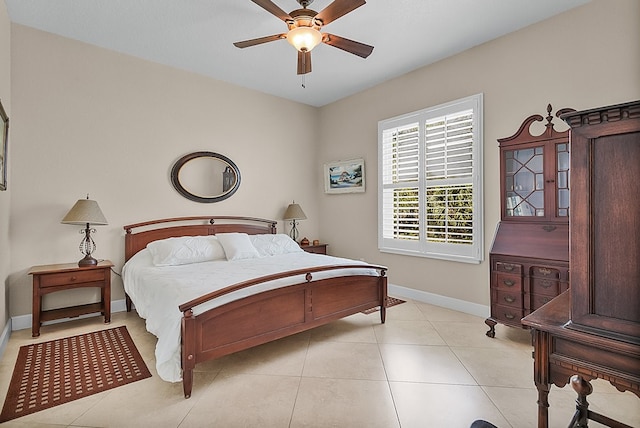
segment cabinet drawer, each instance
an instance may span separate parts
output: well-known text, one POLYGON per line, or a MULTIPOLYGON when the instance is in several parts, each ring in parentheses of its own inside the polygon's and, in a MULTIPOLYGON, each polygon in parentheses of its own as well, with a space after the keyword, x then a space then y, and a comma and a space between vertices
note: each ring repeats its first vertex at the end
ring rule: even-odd
POLYGON ((40 276, 40 287, 49 287, 79 283, 103 281, 105 278, 105 269, 92 269, 85 271, 66 272, 49 274, 44 274, 40 276))
POLYGON ((503 261, 497 261, 495 266, 494 268, 496 271, 515 274, 521 274, 522 272, 522 266, 521 264, 505 262, 503 261))
POLYGON ((511 290, 517 292, 521 292, 523 288, 522 285, 522 278, 516 275, 502 274, 499 273, 495 275, 496 279, 495 284, 492 285, 499 289, 511 290))
POLYGON ((524 316, 524 310, 518 309, 512 307, 500 305, 492 305, 492 317, 501 322, 509 324, 514 324, 519 325, 521 320, 524 316))
POLYGON ((539 295, 533 294, 532 296, 531 294, 531 299, 532 311, 538 309, 556 297, 557 296, 549 295, 539 295))
POLYGON ((497 298, 495 302, 497 304, 513 307, 521 309, 523 301, 522 294, 516 290, 512 291, 507 291, 501 290, 497 292, 497 298))
POLYGON ((535 277, 555 279, 560 279, 560 272, 558 269, 547 267, 533 266, 531 269, 531 276, 535 277))
POLYGON ((559 295, 561 291, 560 286, 561 282, 555 279, 535 278, 531 278, 531 294, 541 294, 554 296, 559 295))

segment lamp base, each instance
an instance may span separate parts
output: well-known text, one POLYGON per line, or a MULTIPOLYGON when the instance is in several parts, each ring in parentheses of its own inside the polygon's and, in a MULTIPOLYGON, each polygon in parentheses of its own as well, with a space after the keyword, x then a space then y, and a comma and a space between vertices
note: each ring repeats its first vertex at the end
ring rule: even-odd
POLYGON ((289 235, 292 239, 293 241, 298 242, 297 239, 299 234, 297 229, 296 224, 297 223, 294 219, 291 223, 292 224, 292 228, 290 231, 289 235))
POLYGON ((79 267, 94 266, 98 264, 98 260, 97 260, 90 255, 87 255, 77 263, 79 267))

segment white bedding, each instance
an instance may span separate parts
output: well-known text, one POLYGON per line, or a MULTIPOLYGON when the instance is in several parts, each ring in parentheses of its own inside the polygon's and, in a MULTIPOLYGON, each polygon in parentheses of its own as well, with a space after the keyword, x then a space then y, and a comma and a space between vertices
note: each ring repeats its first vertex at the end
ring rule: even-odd
MULTIPOLYGON (((155 354, 158 375, 166 381, 177 382, 182 380, 180 348, 181 320, 182 314, 177 307, 182 304, 212 291, 243 281, 266 275, 284 271, 327 265, 342 265, 363 264, 359 261, 303 252, 299 252, 255 258, 229 261, 219 260, 172 266, 154 266, 149 249, 144 249, 133 256, 124 266, 122 274, 125 290, 133 302, 140 317, 145 318, 147 330, 158 338, 155 354)), ((304 282, 303 275, 282 279, 235 292, 194 308, 195 316, 209 309, 252 294, 285 285, 304 282)), ((354 270, 340 270, 339 275, 352 274, 378 275, 376 270, 354 270)), ((335 276, 337 272, 321 272, 314 274, 314 279, 335 276)))

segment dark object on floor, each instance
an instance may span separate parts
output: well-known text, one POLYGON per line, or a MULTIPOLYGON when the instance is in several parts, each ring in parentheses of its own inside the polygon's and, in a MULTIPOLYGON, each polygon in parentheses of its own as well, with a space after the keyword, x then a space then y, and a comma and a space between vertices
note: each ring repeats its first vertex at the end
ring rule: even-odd
MULTIPOLYGON (((397 305, 404 303, 405 303, 405 301, 397 298, 391 297, 389 296, 387 299, 387 303, 386 307, 388 308, 397 305)), ((379 311, 381 307, 376 307, 361 312, 364 314, 371 314, 379 311)))
POLYGON ((470 427, 471 428, 497 428, 496 426, 486 421, 482 420, 475 420, 470 427))
POLYGON ((151 375, 126 328, 124 326, 20 347, 19 353, 0 418, 0 422, 4 422, 123 385, 147 378, 151 375))

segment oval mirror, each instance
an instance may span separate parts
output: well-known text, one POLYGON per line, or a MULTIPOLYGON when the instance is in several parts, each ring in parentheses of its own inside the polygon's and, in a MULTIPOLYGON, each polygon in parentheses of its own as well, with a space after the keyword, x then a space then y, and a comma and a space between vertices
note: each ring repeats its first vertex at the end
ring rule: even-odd
POLYGON ((230 197, 238 188, 240 184, 240 173, 238 168, 229 158, 214 152, 202 151, 188 154, 179 159, 173 166, 171 172, 171 180, 174 187, 180 194, 189 199, 198 202, 209 203, 221 201, 230 197))

